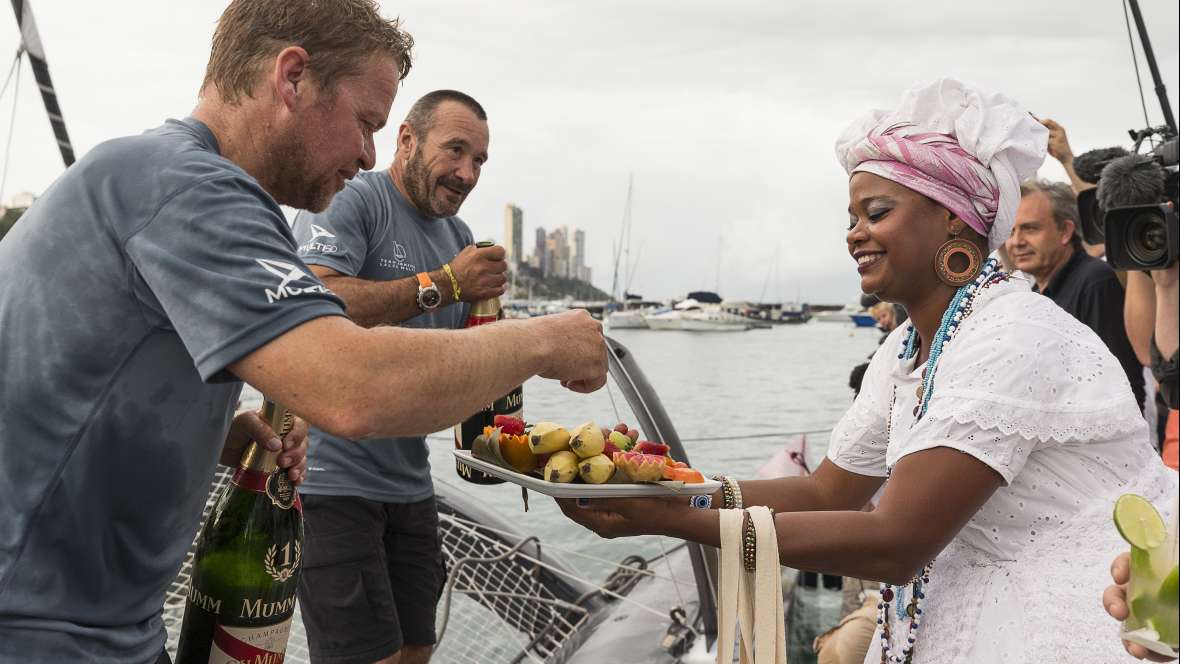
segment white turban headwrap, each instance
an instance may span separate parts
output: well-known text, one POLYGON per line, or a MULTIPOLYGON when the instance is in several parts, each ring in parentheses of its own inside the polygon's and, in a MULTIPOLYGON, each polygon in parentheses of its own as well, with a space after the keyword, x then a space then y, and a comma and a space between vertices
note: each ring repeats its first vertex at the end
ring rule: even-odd
POLYGON ((875 110, 851 124, 836 142, 836 155, 850 176, 856 172, 868 172, 895 181, 940 203, 989 240, 989 249, 994 251, 1010 236, 1020 198, 1020 183, 1034 174, 1045 158, 1049 131, 1009 97, 945 77, 930 83, 916 85, 906 92, 895 111, 875 110))

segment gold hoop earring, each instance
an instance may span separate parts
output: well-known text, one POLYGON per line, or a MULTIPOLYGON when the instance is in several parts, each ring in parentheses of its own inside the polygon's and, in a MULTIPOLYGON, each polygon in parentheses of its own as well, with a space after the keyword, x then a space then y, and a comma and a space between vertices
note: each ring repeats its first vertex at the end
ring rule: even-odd
POLYGON ((954 237, 940 246, 935 256, 934 267, 939 280, 948 285, 957 288, 971 282, 979 274, 983 260, 982 254, 975 244, 967 240, 954 237), (957 262, 960 256, 968 262, 964 269, 956 270, 952 265, 952 261, 957 262))

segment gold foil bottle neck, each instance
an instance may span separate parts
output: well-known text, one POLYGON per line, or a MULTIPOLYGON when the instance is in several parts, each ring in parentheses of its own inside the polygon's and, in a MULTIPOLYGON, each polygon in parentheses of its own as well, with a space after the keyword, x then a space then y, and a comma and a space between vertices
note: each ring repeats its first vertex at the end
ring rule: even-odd
POLYGON ((500 314, 501 308, 501 304, 498 297, 478 301, 472 304, 470 312, 470 316, 476 316, 481 318, 496 317, 500 314))
MULTIPOLYGON (((255 441, 251 441, 242 455, 239 467, 245 469, 268 473, 274 472, 278 467, 277 461, 280 451, 271 452, 255 441)), ((288 410, 273 401, 265 400, 260 415, 281 439, 293 428, 293 417, 288 410)))
MULTIPOLYGON (((472 303, 469 316, 482 318, 499 317, 501 310, 501 303, 499 297, 494 297, 472 303)), ((495 246, 495 242, 491 240, 483 240, 475 243, 475 247, 484 248, 495 246)))

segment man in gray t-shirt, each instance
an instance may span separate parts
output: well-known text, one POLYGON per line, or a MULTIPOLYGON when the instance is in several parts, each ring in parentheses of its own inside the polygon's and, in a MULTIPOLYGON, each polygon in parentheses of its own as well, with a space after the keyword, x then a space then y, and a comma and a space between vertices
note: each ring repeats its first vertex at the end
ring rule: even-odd
MULTIPOLYGON (((293 238, 275 196, 287 202, 326 203, 336 191, 336 181, 319 182, 315 169, 359 168, 373 159, 354 126, 319 112, 292 112, 334 141, 351 141, 356 149, 311 160, 276 184, 273 167, 236 141, 275 111, 264 104, 223 104, 232 86, 218 57, 243 45, 230 39, 214 49, 207 86, 192 117, 170 121, 141 135, 110 140, 91 149, 39 198, 0 243, 0 570, 0 662, 155 662, 164 650, 165 636, 161 615, 165 589, 178 570, 195 533, 216 462, 232 462, 247 438, 269 443, 275 433, 247 425, 258 416, 233 417, 242 385, 236 364, 282 336, 314 320, 344 317, 344 308, 299 259, 293 238)), ((389 112, 404 59, 393 52, 367 51, 372 60, 349 79, 336 81, 335 99, 382 118, 389 112)), ((305 444, 289 439, 279 462, 297 482, 304 471, 305 444)), ((333 21, 332 11, 305 7, 307 27, 292 26, 300 37, 333 21)), ((231 7, 221 21, 219 35, 254 26, 231 7)), ((295 134, 277 130, 255 143, 267 155, 268 143, 289 145, 295 134)), ((307 58, 297 57, 277 66, 298 80, 307 58)), ((387 35, 397 30, 373 11, 370 30, 387 35)), ((298 102, 310 106, 320 88, 304 81, 298 102)), ((374 35, 362 33, 347 42, 372 44, 374 35)))
MULTIPOLYGON (((242 380, 321 428, 347 437, 408 435, 447 427, 536 373, 559 380, 576 391, 592 391, 605 382, 606 355, 599 325, 584 315, 551 316, 458 332, 359 327, 345 317, 344 307, 302 263, 279 203, 322 211, 350 177, 376 164, 373 134, 384 125, 400 80, 409 69, 411 39, 366 0, 233 0, 218 21, 205 80, 193 117, 95 146, 48 188, 0 243, 0 662, 148 664, 164 657, 163 597, 193 538, 220 451, 274 434, 232 419, 242 380)), ((288 436, 278 461, 296 481, 301 475, 306 448, 288 436)))
MULTIPOLYGON (((349 314, 359 325, 462 329, 472 302, 502 294, 507 266, 502 247, 475 248, 468 226, 454 214, 477 182, 489 146, 486 113, 474 99, 457 91, 439 90, 416 101, 399 130, 398 152, 390 169, 360 174, 322 214, 299 213, 293 226, 301 257, 324 283, 343 299, 349 314)), ((355 441, 313 428, 310 435, 309 474, 302 488, 306 517, 305 564, 300 583, 300 604, 313 660, 327 662, 396 660, 401 664, 419 664, 428 661, 435 640, 434 615, 444 580, 435 503, 425 438, 421 436, 355 441), (339 594, 344 587, 362 589, 358 593, 339 594)))

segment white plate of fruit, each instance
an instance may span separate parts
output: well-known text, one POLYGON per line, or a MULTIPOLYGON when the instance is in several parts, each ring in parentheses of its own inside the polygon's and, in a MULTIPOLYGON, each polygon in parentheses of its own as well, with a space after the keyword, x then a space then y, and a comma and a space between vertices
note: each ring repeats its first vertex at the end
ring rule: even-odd
POLYGON ((477 470, 546 495, 561 498, 596 497, 628 497, 712 494, 720 488, 720 482, 705 478, 702 473, 671 457, 668 446, 658 442, 641 440, 639 432, 622 423, 610 430, 591 421, 570 429, 551 422, 526 423, 514 417, 496 416, 494 427, 487 427, 473 442, 471 451, 457 449, 454 453, 459 460, 477 470))

